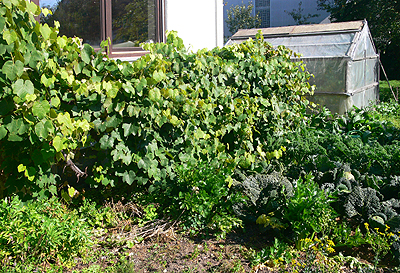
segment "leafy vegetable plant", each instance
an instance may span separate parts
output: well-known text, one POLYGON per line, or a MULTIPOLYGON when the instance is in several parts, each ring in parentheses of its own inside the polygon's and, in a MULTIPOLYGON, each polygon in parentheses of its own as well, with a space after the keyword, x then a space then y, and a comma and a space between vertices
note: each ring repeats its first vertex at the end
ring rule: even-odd
POLYGON ((196 165, 178 166, 178 177, 170 184, 165 193, 165 197, 170 204, 165 211, 173 215, 183 223, 183 227, 193 233, 197 233, 201 231, 214 231, 222 236, 236 227, 240 227, 242 223, 238 218, 234 216, 232 206, 233 204, 243 202, 244 198, 239 192, 235 192, 231 187, 230 181, 231 169, 226 167, 218 168, 205 162, 199 162, 196 165))

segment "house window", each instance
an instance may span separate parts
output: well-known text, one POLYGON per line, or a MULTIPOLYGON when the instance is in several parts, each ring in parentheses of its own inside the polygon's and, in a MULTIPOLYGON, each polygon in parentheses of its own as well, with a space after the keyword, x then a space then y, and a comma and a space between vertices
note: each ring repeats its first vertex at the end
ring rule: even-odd
POLYGON ((100 46, 101 41, 106 40, 110 40, 109 53, 110 57, 131 57, 146 54, 139 45, 144 42, 162 42, 164 39, 163 4, 163 0, 32 0, 38 5, 49 8, 53 14, 39 20, 52 26, 54 21, 60 21, 60 35, 65 35, 71 37, 77 36, 83 39, 83 42, 91 45, 97 50, 100 46))
POLYGON ((255 4, 256 4, 255 12, 257 13, 261 20, 261 27, 263 28, 270 27, 270 0, 256 0, 255 4))
POLYGON ((256 7, 266 7, 268 6, 269 8, 270 4, 270 0, 256 0, 255 5, 256 3, 256 7))

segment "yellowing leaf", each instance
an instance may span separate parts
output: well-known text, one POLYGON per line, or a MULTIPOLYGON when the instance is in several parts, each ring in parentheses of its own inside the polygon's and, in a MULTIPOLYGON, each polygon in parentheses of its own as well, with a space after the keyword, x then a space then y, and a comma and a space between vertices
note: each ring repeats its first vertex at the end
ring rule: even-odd
POLYGON ((56 150, 58 152, 64 149, 64 146, 63 141, 60 136, 56 136, 53 140, 53 146, 56 150))
POLYGON ((50 35, 52 31, 50 27, 46 24, 42 25, 41 24, 40 31, 44 39, 47 40, 50 38, 50 35))
POLYGON ((21 165, 18 165, 17 170, 18 168, 18 172, 24 172, 26 170, 26 166, 23 165, 23 164, 19 164, 21 165))
POLYGON ((68 194, 71 198, 74 197, 77 192, 75 189, 76 188, 70 187, 68 189, 68 194))
POLYGON ((182 120, 180 120, 174 115, 172 115, 170 121, 171 124, 175 126, 180 125, 181 121, 182 120))
POLYGON ((36 100, 37 96, 34 94, 27 94, 25 97, 26 101, 29 102, 36 100))
POLYGON ((57 108, 60 104, 60 99, 56 96, 54 97, 52 97, 51 100, 51 105, 57 108))

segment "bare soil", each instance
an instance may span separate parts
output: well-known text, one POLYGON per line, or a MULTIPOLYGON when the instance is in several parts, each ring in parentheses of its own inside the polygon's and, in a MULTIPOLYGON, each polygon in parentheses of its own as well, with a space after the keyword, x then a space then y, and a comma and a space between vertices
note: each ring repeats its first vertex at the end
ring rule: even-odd
MULTIPOLYGON (((272 244, 273 237, 259 232, 256 227, 243 232, 239 231, 229 234, 226 239, 190 237, 185 235, 175 233, 173 229, 168 229, 155 236, 133 244, 128 247, 126 245, 120 246, 115 242, 116 238, 122 238, 123 233, 115 233, 112 240, 108 234, 99 239, 99 244, 92 251, 89 259, 76 258, 76 265, 66 272, 94 272, 89 270, 95 268, 106 272, 210 272, 382 272, 398 272, 395 268, 381 267, 374 271, 366 267, 360 271, 349 263, 343 263, 333 271, 333 268, 325 268, 320 264, 327 259, 316 256, 312 261, 306 253, 299 254, 296 258, 297 265, 292 263, 280 268, 270 268, 264 265, 251 266, 250 253, 272 244), (121 264, 121 258, 125 261, 121 264)), ((343 253, 358 256, 358 260, 368 264, 363 258, 371 259, 371 250, 366 248, 351 249, 342 249, 343 253)), ((125 239, 130 236, 126 231, 125 239)))

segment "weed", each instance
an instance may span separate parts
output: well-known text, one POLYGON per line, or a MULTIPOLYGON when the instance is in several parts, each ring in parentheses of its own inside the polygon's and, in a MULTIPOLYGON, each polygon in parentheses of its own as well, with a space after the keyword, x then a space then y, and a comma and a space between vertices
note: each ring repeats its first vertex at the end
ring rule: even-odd
POLYGON ((70 211, 54 198, 28 202, 24 203, 18 197, 14 197, 0 201, 0 260, 4 266, 21 261, 30 262, 33 264, 39 264, 43 262, 50 262, 60 264, 67 264, 72 261, 72 258, 77 255, 84 255, 93 242, 90 239, 90 228, 74 211, 70 211))
POLYGON ((255 252, 250 258, 251 263, 254 268, 260 265, 267 265, 271 267, 282 266, 289 263, 293 257, 292 252, 287 244, 278 240, 278 238, 275 238, 274 245, 265 248, 258 252, 255 252))
POLYGON ((393 243, 392 239, 395 235, 391 232, 388 232, 390 228, 390 227, 386 225, 385 229, 382 233, 379 228, 374 228, 372 231, 368 223, 364 224, 366 231, 365 237, 367 243, 370 244, 375 254, 374 265, 375 270, 381 258, 385 256, 390 250, 391 244, 393 243))

